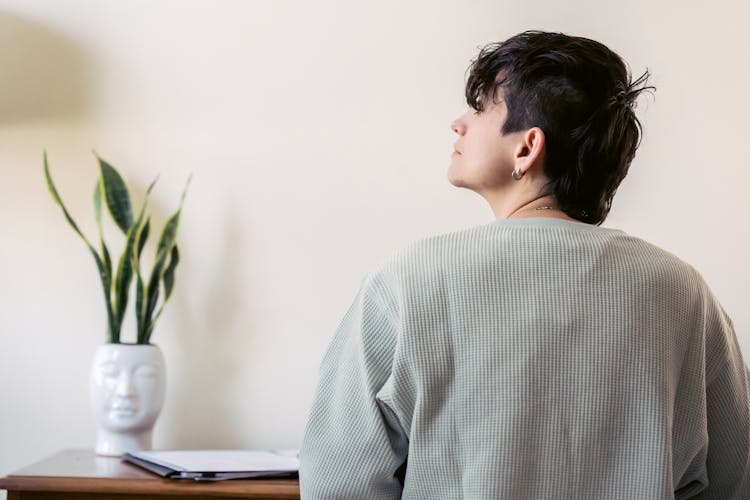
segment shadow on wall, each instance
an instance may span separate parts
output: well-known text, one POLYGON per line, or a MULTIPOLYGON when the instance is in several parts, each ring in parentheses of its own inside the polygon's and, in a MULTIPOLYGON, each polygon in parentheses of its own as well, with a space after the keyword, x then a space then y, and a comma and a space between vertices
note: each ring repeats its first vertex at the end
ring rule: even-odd
POLYGON ((0 125, 40 119, 78 118, 88 114, 93 84, 90 65, 83 49, 61 34, 50 28, 8 12, 0 11, 0 66, 3 75, 0 81, 0 125))
MULTIPOLYGON (((241 263, 245 261, 241 226, 236 216, 231 211, 225 216, 223 240, 215 245, 223 251, 216 266, 211 265, 213 278, 211 284, 205 288, 205 296, 199 301, 201 312, 197 315, 188 307, 181 306, 181 313, 178 317, 177 330, 182 358, 181 373, 175 372, 169 376, 181 382, 169 396, 177 418, 169 423, 168 441, 178 448, 237 448, 242 431, 238 426, 237 402, 232 399, 232 382, 238 379, 238 365, 237 340, 234 336, 238 326, 238 314, 241 309, 242 293, 240 279, 242 275, 241 263)), ((176 286, 175 290, 180 296, 186 287, 184 282, 182 287, 176 286)), ((186 303, 184 297, 179 297, 180 302, 186 303)))

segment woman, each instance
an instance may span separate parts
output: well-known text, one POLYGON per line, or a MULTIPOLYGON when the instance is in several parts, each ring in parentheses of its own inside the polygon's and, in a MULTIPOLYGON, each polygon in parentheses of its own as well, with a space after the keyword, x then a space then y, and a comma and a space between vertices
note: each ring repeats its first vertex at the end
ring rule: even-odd
POLYGON ((750 377, 729 318, 697 270, 672 254, 620 230, 600 227, 639 144, 641 127, 632 109, 649 73, 632 83, 621 57, 596 41, 557 33, 528 31, 483 49, 472 65, 465 93, 470 109, 450 125, 458 136, 448 174, 451 184, 478 192, 492 206, 495 222, 418 241, 397 252, 363 279, 357 296, 344 317, 322 361, 319 383, 301 447, 300 485, 303 499, 405 498, 416 499, 636 498, 641 499, 701 498, 750 499, 750 377))

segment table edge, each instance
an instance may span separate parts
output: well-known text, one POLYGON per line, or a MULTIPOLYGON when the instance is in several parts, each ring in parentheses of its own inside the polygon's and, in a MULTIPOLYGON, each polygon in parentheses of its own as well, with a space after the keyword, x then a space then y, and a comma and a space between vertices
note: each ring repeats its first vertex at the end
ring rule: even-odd
POLYGON ((0 490, 17 491, 45 491, 68 492, 149 494, 177 494, 192 496, 211 494, 215 496, 240 497, 255 494, 273 495, 273 498, 283 498, 300 499, 299 479, 272 479, 268 478, 246 479, 237 479, 213 482, 198 482, 184 479, 180 480, 162 478, 146 481, 139 478, 88 477, 44 476, 28 476, 10 474, 0 479, 0 490))

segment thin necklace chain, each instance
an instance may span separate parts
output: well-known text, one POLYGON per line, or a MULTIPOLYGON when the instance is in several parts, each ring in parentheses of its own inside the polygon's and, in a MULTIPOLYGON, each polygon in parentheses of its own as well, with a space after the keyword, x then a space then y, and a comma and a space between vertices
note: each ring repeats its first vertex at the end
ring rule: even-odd
MULTIPOLYGON (((558 210, 554 207, 550 206, 540 206, 542 207, 537 207, 533 210, 538 210, 549 209, 558 210)), ((529 209, 524 209, 520 211, 527 210, 529 209)))

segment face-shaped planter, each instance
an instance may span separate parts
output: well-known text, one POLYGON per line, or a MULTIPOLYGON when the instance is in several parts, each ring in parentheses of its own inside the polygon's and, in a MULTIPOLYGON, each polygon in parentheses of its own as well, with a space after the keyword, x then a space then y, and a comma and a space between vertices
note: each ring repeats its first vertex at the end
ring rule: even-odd
POLYGON ((132 344, 102 344, 96 351, 91 369, 89 384, 91 405, 98 424, 96 451, 98 455, 119 456, 126 452, 151 449, 152 429, 163 405, 166 387, 164 358, 158 346, 151 344, 144 345, 132 344))

